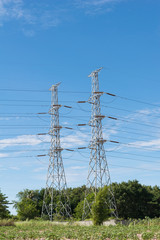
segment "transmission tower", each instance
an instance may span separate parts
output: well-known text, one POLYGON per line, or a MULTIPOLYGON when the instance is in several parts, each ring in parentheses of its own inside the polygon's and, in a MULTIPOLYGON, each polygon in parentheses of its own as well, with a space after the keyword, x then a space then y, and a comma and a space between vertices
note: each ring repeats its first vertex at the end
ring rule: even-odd
POLYGON ((52 94, 51 99, 51 108, 49 112, 51 116, 51 125, 49 135, 50 133, 51 139, 51 144, 49 153, 50 159, 49 157, 48 175, 47 173, 46 188, 44 194, 43 204, 42 211, 42 217, 46 215, 48 215, 48 216, 51 222, 54 218, 54 216, 61 219, 65 217, 69 218, 71 215, 71 211, 68 196, 67 198, 66 191, 67 187, 66 180, 63 163, 62 158, 62 152, 63 148, 61 148, 60 141, 60 129, 63 127, 59 125, 59 108, 62 106, 58 104, 58 87, 60 83, 57 84, 52 86, 49 90, 50 90, 52 94))
POLYGON ((98 74, 101 70, 103 68, 101 68, 97 70, 92 72, 89 76, 92 80, 92 91, 89 100, 92 106, 91 120, 90 120, 89 124, 91 127, 91 131, 92 135, 90 145, 89 144, 90 152, 90 159, 89 166, 86 189, 85 198, 84 203, 83 214, 82 218, 85 219, 91 212, 91 207, 92 205, 95 201, 96 195, 100 188, 104 188, 102 187, 107 186, 109 187, 110 196, 109 198, 108 205, 109 209, 111 209, 113 215, 117 217, 117 212, 115 200, 112 189, 111 188, 111 182, 110 175, 104 148, 104 144, 107 140, 103 139, 102 126, 102 121, 105 117, 105 116, 101 114, 100 98, 103 94, 104 93, 99 91, 99 83, 98 74), (87 199, 90 193, 94 193, 94 199, 92 202, 87 199))

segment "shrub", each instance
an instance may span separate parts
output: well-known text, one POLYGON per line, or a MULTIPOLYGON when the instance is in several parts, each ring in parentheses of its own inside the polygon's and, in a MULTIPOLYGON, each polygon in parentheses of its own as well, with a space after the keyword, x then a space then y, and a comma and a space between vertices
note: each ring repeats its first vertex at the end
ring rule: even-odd
POLYGON ((10 219, 4 219, 0 220, 0 226, 15 226, 14 221, 10 219))
POLYGON ((107 220, 107 218, 108 218, 111 211, 109 208, 108 199, 107 201, 108 197, 108 188, 106 185, 104 188, 99 191, 96 197, 95 201, 92 206, 92 216, 93 224, 96 225, 100 225, 104 222, 103 221, 107 220))

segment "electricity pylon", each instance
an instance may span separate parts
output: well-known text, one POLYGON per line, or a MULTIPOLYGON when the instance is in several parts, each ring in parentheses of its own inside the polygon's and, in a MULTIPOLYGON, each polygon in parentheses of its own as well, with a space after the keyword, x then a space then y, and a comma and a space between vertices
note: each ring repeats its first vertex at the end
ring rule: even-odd
POLYGON ((113 215, 117 217, 117 212, 115 200, 113 192, 111 188, 111 180, 108 165, 104 148, 104 144, 107 140, 103 139, 102 126, 102 119, 106 117, 105 116, 101 114, 100 98, 103 94, 104 93, 99 91, 99 83, 98 74, 101 70, 103 68, 101 68, 97 70, 92 72, 89 76, 92 80, 92 92, 89 101, 91 103, 92 107, 91 119, 89 123, 91 127, 91 131, 92 135, 90 145, 89 144, 90 152, 90 159, 89 166, 86 189, 85 198, 84 203, 83 214, 82 218, 85 219, 91 212, 91 207, 95 200, 98 191, 105 186, 109 186, 109 195, 108 206, 107 206, 111 211, 113 215), (94 193, 94 199, 91 203, 91 200, 87 199, 90 193, 94 193))
POLYGON ((69 203, 69 200, 66 194, 66 191, 67 187, 65 173, 62 158, 62 153, 63 148, 61 148, 60 141, 60 129, 63 127, 59 125, 59 108, 62 106, 58 104, 58 86, 61 84, 59 83, 55 85, 53 85, 50 89, 51 93, 52 91, 51 102, 51 108, 49 112, 51 116, 51 125, 49 135, 50 133, 51 139, 51 144, 49 153, 50 159, 49 157, 48 175, 47 173, 46 188, 44 194, 43 204, 42 211, 42 217, 47 214, 51 222, 55 217, 56 217, 61 219, 65 217, 69 218, 71 215, 71 211, 69 203))

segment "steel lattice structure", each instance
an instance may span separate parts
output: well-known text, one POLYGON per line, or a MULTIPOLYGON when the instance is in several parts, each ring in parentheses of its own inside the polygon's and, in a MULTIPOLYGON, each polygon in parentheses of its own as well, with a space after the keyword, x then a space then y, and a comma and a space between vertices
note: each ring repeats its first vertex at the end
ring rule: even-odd
POLYGON ((59 108, 62 106, 58 104, 58 86, 61 84, 59 83, 55 85, 53 85, 50 89, 51 93, 52 91, 51 102, 51 108, 49 112, 51 115, 51 125, 49 135, 50 133, 51 139, 51 144, 49 153, 50 159, 49 157, 48 175, 47 173, 46 188, 44 194, 43 204, 42 211, 42 218, 44 215, 48 215, 51 222, 53 220, 55 216, 59 218, 65 217, 69 218, 71 215, 71 211, 68 196, 67 198, 66 192, 67 186, 65 174, 62 158, 62 152, 63 148, 61 148, 60 139, 60 131, 62 127, 62 126, 59 125, 59 108))
POLYGON ((92 134, 91 141, 89 146, 90 150, 90 158, 88 174, 85 197, 84 203, 83 214, 82 218, 84 219, 88 216, 91 211, 91 207, 95 200, 96 195, 100 188, 102 188, 105 186, 109 186, 110 196, 108 203, 113 215, 117 217, 117 212, 115 200, 112 190, 110 186, 111 184, 111 180, 108 165, 104 148, 104 142, 106 142, 107 141, 103 139, 102 126, 102 119, 106 117, 105 116, 101 114, 100 98, 103 94, 104 93, 99 91, 99 83, 98 74, 102 68, 92 72, 89 76, 92 80, 92 92, 88 102, 90 102, 92 106, 92 110, 91 119, 89 123, 90 127, 91 125, 91 130, 92 134), (90 203, 87 198, 90 193, 94 193, 94 200, 90 203))

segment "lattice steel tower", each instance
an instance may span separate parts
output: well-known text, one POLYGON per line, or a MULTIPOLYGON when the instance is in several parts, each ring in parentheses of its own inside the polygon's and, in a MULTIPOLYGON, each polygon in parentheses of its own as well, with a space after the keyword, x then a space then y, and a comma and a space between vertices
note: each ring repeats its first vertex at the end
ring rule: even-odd
POLYGON ((69 203, 69 200, 66 194, 66 191, 67 187, 65 173, 62 158, 62 153, 63 148, 61 148, 60 139, 60 129, 63 127, 59 125, 59 108, 62 106, 58 104, 58 86, 61 84, 59 83, 55 85, 53 85, 50 89, 51 93, 52 91, 51 102, 51 108, 49 112, 51 115, 51 125, 49 135, 50 133, 51 139, 51 144, 49 153, 50 159, 49 157, 49 162, 47 178, 42 210, 42 216, 47 215, 48 215, 51 222, 54 218, 54 216, 61 218, 62 217, 70 217, 71 215, 71 211, 69 203))
POLYGON ((99 83, 98 74, 102 68, 92 72, 89 76, 92 80, 92 92, 89 101, 91 103, 92 107, 91 119, 89 123, 91 127, 91 131, 92 135, 90 145, 89 144, 90 152, 90 157, 89 168, 88 172, 87 185, 86 184, 87 189, 85 195, 83 214, 83 219, 84 219, 88 216, 91 211, 91 207, 95 200, 96 195, 99 189, 99 188, 103 188, 105 185, 109 186, 110 195, 109 202, 109 208, 112 209, 112 215, 117 216, 116 204, 112 190, 110 187, 111 182, 110 175, 104 148, 104 142, 106 142, 107 141, 103 139, 102 126, 102 119, 106 117, 105 116, 101 114, 100 98, 103 94, 104 93, 99 91, 99 83), (94 193, 94 199, 92 203, 88 202, 87 198, 90 193, 94 193))

